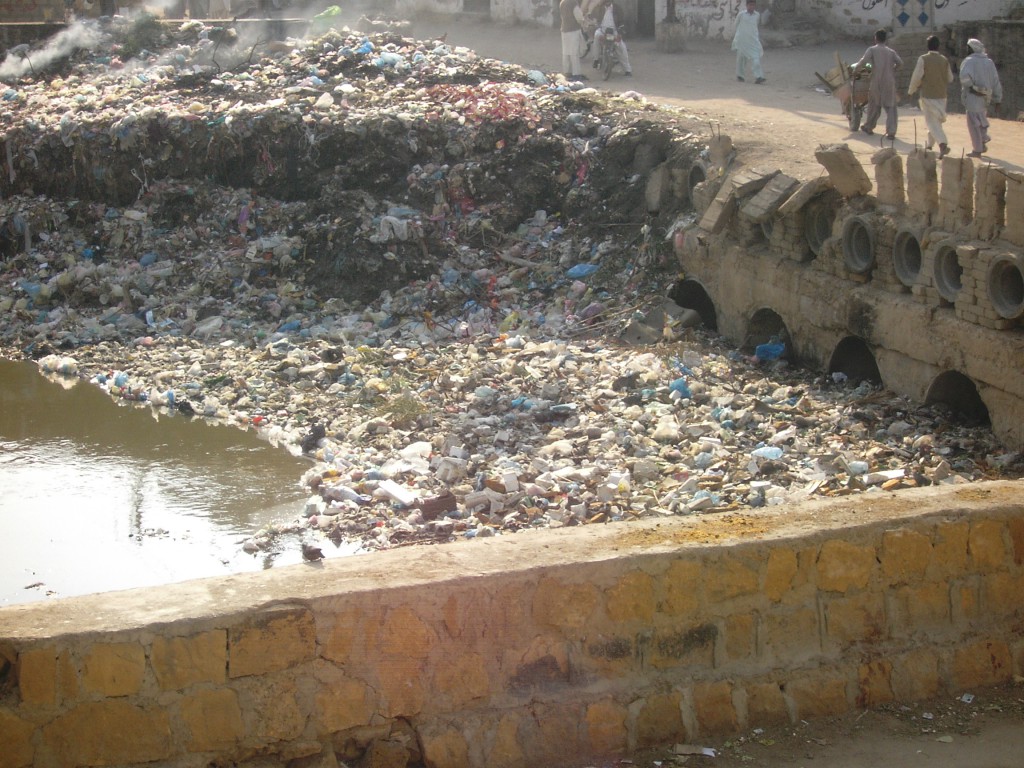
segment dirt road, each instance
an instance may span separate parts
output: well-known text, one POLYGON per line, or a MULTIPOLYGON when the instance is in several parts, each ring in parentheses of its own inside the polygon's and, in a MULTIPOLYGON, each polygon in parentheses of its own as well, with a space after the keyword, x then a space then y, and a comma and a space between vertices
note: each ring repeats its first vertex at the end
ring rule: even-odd
MULTIPOLYGON (((816 76, 834 65, 836 51, 847 62, 858 60, 868 43, 841 41, 818 46, 767 49, 764 64, 768 83, 762 86, 736 82, 734 56, 726 41, 695 44, 681 54, 659 54, 652 39, 629 41, 634 77, 615 76, 603 83, 585 60, 592 86, 621 92, 635 91, 650 101, 675 106, 698 118, 701 123, 732 136, 744 165, 781 170, 803 179, 819 176, 822 169, 813 156, 817 145, 845 142, 857 153, 872 177, 870 157, 880 146, 879 137, 850 132, 836 100, 816 76)), ((718 757, 648 755, 627 764, 635 766, 680 765, 722 768, 889 768, 1021 768, 1024 764, 1024 683, 1018 682, 963 698, 963 692, 907 707, 894 705, 877 710, 758 731, 727 740, 702 740, 700 745, 716 748, 718 757)), ((559 36, 555 30, 495 24, 470 17, 415 19, 411 35, 424 40, 445 35, 449 44, 466 46, 481 54, 551 73, 561 71, 559 36)), ((1024 171, 1024 123, 993 119, 989 161, 1014 171, 1024 171)), ((903 153, 924 142, 927 128, 917 107, 901 106, 896 148, 903 153)), ((954 157, 971 150, 963 114, 950 114, 946 127, 954 157)))
MULTIPOLYGON (((710 133, 712 125, 733 137, 743 164, 769 170, 778 168, 801 179, 815 178, 823 171, 813 156, 817 145, 846 142, 858 154, 873 179, 870 156, 881 147, 882 137, 850 132, 839 102, 814 74, 825 74, 834 64, 837 51, 845 63, 859 59, 869 42, 837 41, 820 45, 767 49, 763 62, 768 83, 762 85, 736 82, 735 56, 726 41, 693 42, 680 54, 659 53, 652 38, 627 41, 634 75, 631 79, 616 73, 605 83, 591 67, 589 58, 582 63, 592 86, 620 92, 635 91, 649 101, 675 106, 698 118, 710 133)), ((413 21, 412 36, 422 39, 445 35, 448 44, 468 46, 481 54, 551 73, 561 72, 560 38, 556 30, 524 25, 497 24, 469 16, 419 18, 413 21)), ((1010 170, 1024 171, 1024 122, 993 119, 988 160, 1010 170)), ((909 104, 900 107, 896 149, 903 152, 924 144, 927 132, 920 109, 909 104)), ((971 151, 964 114, 950 114, 946 126, 953 157, 971 151)))

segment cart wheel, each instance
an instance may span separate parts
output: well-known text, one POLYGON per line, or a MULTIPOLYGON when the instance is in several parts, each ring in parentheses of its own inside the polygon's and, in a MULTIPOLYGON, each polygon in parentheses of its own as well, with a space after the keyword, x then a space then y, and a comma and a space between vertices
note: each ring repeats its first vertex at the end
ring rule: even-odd
POLYGON ((859 130, 863 112, 863 105, 852 105, 849 114, 849 127, 851 132, 855 132, 859 130))

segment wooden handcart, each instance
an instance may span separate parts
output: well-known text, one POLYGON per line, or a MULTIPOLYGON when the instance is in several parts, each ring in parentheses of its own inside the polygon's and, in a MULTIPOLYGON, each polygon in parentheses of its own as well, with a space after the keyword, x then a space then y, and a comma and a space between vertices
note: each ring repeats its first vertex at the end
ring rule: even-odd
POLYGON ((855 73, 852 65, 844 64, 837 51, 836 56, 836 66, 829 70, 824 76, 815 72, 816 77, 828 87, 833 96, 840 101, 842 114, 847 117, 851 133, 859 130, 864 110, 868 100, 871 76, 870 64, 855 73))

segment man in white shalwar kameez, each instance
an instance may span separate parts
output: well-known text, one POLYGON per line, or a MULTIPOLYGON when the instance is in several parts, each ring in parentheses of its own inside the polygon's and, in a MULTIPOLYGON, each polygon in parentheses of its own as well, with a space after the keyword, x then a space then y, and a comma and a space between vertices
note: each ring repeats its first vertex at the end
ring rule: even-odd
POLYGON ((968 131, 972 142, 972 151, 967 156, 979 158, 987 151, 987 144, 990 139, 988 131, 990 125, 987 115, 989 102, 998 104, 1002 99, 1002 88, 999 76, 994 63, 987 55, 983 44, 975 37, 967 41, 971 53, 960 64, 960 80, 962 88, 962 96, 967 118, 968 131))
POLYGON ((745 81, 745 74, 746 64, 749 60, 751 72, 756 84, 763 84, 765 79, 761 64, 763 49, 759 35, 759 30, 761 15, 756 9, 756 0, 746 0, 746 10, 739 13, 736 18, 735 30, 731 48, 737 52, 736 67, 737 80, 741 82, 745 81))

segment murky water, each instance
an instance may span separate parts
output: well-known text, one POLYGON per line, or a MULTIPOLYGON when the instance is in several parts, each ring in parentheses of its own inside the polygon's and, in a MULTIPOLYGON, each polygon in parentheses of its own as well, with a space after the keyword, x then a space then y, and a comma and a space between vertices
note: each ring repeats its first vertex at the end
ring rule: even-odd
POLYGON ((174 415, 158 415, 152 408, 120 404, 87 381, 63 386, 41 375, 35 364, 0 360, 0 605, 19 603, 254 570, 302 561, 296 536, 282 538, 276 550, 252 556, 241 551, 241 543, 267 523, 295 520, 308 494, 298 482, 308 462, 241 430, 174 415))

